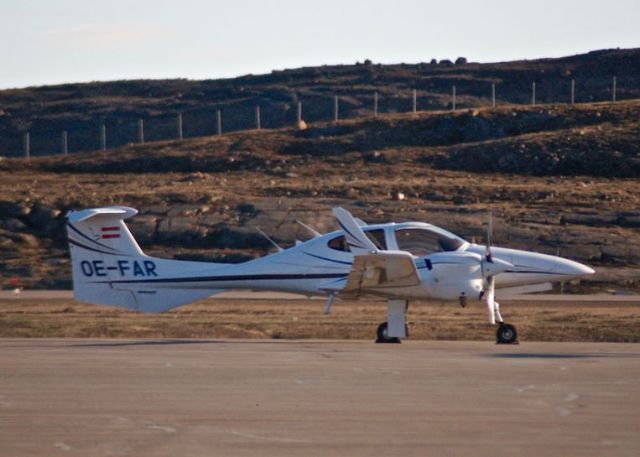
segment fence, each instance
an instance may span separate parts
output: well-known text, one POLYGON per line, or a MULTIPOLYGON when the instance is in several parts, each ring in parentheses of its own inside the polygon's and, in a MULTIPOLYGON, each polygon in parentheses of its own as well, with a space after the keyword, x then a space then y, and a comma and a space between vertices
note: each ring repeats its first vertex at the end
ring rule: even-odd
MULTIPOLYGON (((95 148, 79 148, 78 151, 106 151, 111 148, 133 143, 143 144, 149 140, 149 136, 145 137, 145 120, 158 122, 157 118, 139 118, 135 123, 135 133, 127 122, 109 126, 103 121, 96 128, 95 148), (115 128, 121 129, 119 137, 128 137, 129 141, 109 142, 115 128)), ((260 130, 265 126, 260 104, 255 104, 253 112, 253 121, 246 121, 251 117, 247 112, 244 128, 224 129, 225 117, 222 109, 215 109, 215 118, 211 118, 211 128, 193 132, 188 137, 219 135, 233 131, 240 131, 253 129, 260 130)), ((475 93, 473 97, 486 99, 486 106, 494 108, 500 105, 527 104, 534 106, 540 103, 540 83, 532 80, 529 98, 522 98, 514 102, 499 98, 499 86, 492 82, 487 89, 486 97, 479 97, 475 93)), ((186 136, 184 130, 186 125, 184 115, 193 113, 178 112, 171 115, 175 123, 173 128, 168 127, 165 115, 162 127, 152 136, 151 141, 168 140, 182 141, 186 136)), ((413 87, 410 98, 405 104, 402 97, 393 96, 395 107, 387 109, 386 114, 404 112, 396 107, 406 106, 405 113, 417 113, 419 109, 434 110, 432 102, 427 106, 420 106, 419 90, 413 87)), ((378 91, 373 91, 362 105, 370 108, 359 109, 348 118, 352 119, 360 117, 376 117, 385 112, 379 108, 384 100, 378 91)), ((336 123, 347 118, 341 109, 344 100, 355 98, 346 94, 332 96, 332 117, 328 112, 324 117, 317 111, 313 119, 307 119, 315 122, 324 121, 332 121, 336 123)), ((454 111, 461 108, 459 101, 462 95, 455 84, 451 84, 451 93, 441 95, 449 100, 443 105, 437 106, 436 109, 446 108, 454 111)), ((22 135, 23 157, 29 159, 32 154, 33 143, 39 138, 29 130, 22 135)), ((574 106, 579 100, 576 88, 576 79, 571 79, 567 89, 566 99, 554 102, 566 103, 574 106)), ((60 131, 60 154, 70 154, 70 139, 69 130, 60 131)), ((606 88, 610 93, 608 101, 615 103, 618 99, 618 77, 612 77, 610 86, 606 88)), ((304 101, 298 100, 296 104, 296 124, 300 124, 303 118, 304 101)), ((285 122, 280 114, 271 127, 282 127, 290 123, 285 122)), ((608 100, 595 100, 591 95, 585 102, 602 101, 608 100)), ((310 101, 317 109, 318 100, 310 101)), ((236 122, 241 114, 236 113, 235 116, 236 122)), ((553 103, 547 98, 543 103, 553 103)), ((476 103, 473 107, 479 107, 476 103)))

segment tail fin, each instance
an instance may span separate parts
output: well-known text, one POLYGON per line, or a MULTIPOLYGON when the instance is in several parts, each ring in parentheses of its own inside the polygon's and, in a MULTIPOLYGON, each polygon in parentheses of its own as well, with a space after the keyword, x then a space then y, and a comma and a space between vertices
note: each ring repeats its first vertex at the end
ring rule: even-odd
POLYGON ((172 288, 169 281, 163 282, 183 270, 189 270, 192 274, 212 267, 207 263, 187 262, 152 258, 144 254, 123 220, 138 214, 137 210, 128 207, 114 206, 69 212, 67 216, 67 229, 72 265, 74 296, 76 300, 96 304, 111 305, 144 312, 161 312, 215 294, 219 290, 203 289, 188 289, 172 288))

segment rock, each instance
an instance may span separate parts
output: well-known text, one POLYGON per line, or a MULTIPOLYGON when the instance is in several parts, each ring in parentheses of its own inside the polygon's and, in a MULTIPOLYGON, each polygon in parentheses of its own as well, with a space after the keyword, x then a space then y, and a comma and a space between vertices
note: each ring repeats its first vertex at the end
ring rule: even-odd
POLYGON ((14 232, 18 232, 22 231, 26 228, 25 224, 18 219, 12 217, 5 219, 0 219, 0 228, 2 228, 14 232))
POLYGON ((31 234, 25 233, 19 233, 21 234, 17 234, 17 239, 23 244, 30 248, 39 248, 40 246, 40 242, 38 238, 31 234))
POLYGON ((395 201, 404 201, 406 198, 405 194, 401 192, 394 192, 392 195, 392 200, 395 201))
POLYGON ((302 121, 296 123, 296 128, 299 130, 305 130, 308 128, 307 124, 304 120, 300 120, 302 121))

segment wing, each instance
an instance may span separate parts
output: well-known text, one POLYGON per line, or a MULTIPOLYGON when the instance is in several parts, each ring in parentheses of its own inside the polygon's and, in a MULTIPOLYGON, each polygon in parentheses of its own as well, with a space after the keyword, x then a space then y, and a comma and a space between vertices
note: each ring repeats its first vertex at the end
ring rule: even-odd
POLYGON ((341 293, 357 295, 371 293, 382 292, 386 289, 391 289, 416 286, 420 284, 420 278, 414 262, 414 258, 410 253, 401 251, 386 251, 373 254, 359 255, 355 256, 353 266, 341 293))

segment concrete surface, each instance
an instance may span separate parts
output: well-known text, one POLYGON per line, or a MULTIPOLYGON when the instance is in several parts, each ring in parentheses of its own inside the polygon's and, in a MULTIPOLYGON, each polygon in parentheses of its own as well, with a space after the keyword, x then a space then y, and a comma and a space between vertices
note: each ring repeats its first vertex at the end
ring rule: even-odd
POLYGON ((0 339, 0 456, 14 456, 275 456, 340 455, 445 456, 640 456, 640 346, 631 344, 529 343, 511 347, 475 342, 406 342, 401 345, 375 345, 369 342, 319 341, 248 341, 0 339))

